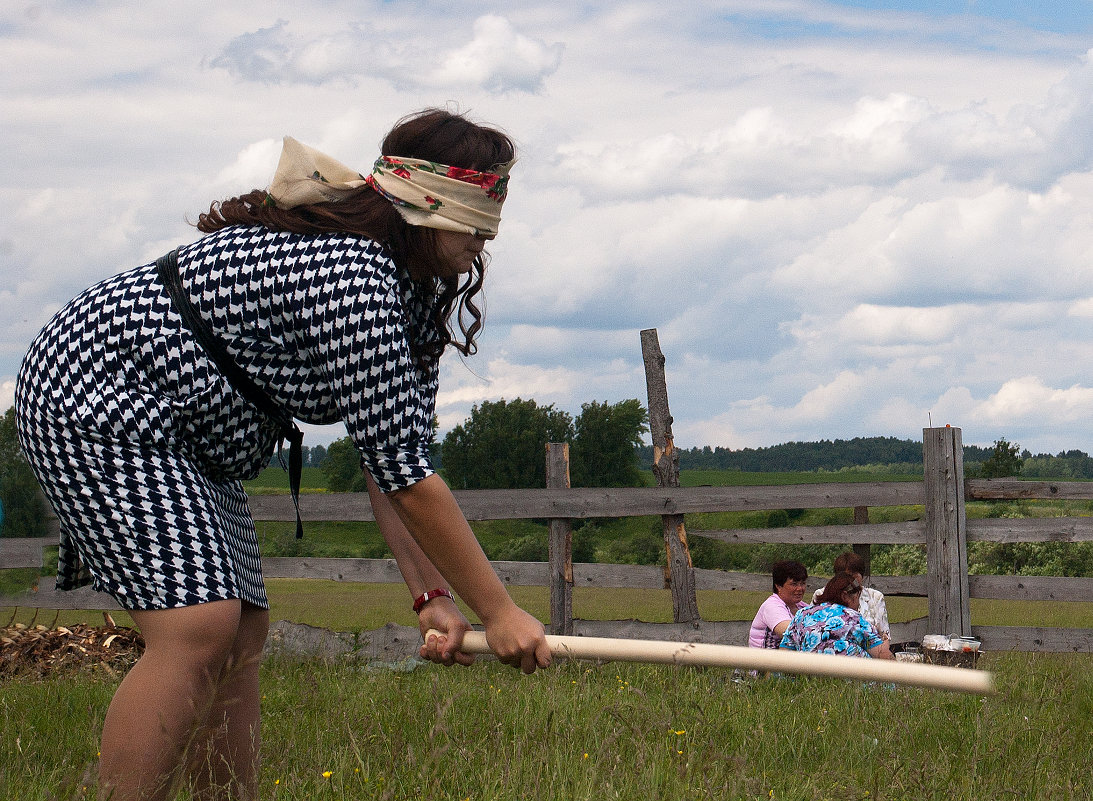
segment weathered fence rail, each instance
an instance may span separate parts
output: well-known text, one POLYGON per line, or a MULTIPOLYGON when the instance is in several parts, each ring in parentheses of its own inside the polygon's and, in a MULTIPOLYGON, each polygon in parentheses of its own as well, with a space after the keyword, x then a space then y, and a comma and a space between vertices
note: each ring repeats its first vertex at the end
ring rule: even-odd
MULTIPOLYGON (((715 622, 683 619, 671 624, 572 620, 571 592, 574 587, 624 587, 661 590, 670 585, 663 567, 572 563, 565 547, 569 522, 579 518, 651 516, 674 520, 690 513, 795 508, 855 508, 911 505, 924 507, 923 518, 909 522, 708 531, 691 530, 689 534, 742 544, 915 544, 927 546, 928 575, 872 577, 872 584, 886 594, 926 596, 931 616, 893 626, 894 639, 917 639, 926 633, 971 633, 968 600, 980 598, 1060 602, 1093 600, 1093 579, 1020 576, 969 576, 960 555, 968 541, 1021 542, 1093 542, 1093 517, 968 520, 964 508, 965 500, 1032 499, 1093 500, 1093 483, 1002 480, 963 480, 959 465, 959 428, 925 430, 923 447, 929 452, 931 432, 939 432, 934 440, 949 437, 949 447, 933 460, 936 480, 930 482, 931 459, 927 456, 927 478, 922 482, 833 483, 754 487, 667 487, 620 489, 569 489, 562 465, 555 464, 552 481, 561 486, 535 490, 468 490, 454 493, 469 520, 544 519, 551 521, 552 561, 542 563, 494 562, 495 570, 507 585, 551 586, 552 630, 595 636, 629 636, 739 643, 746 637, 747 621, 715 622)), ((263 572, 270 578, 311 578, 372 583, 401 582, 399 571, 391 559, 279 558, 263 558, 263 572)), ((1093 651, 1093 629, 977 626, 974 632, 989 650, 1093 651)), ((0 598, 0 606, 32 606, 51 609, 117 609, 113 598, 85 590, 67 593, 54 591, 52 578, 45 577, 35 593, 0 598)), ((305 521, 373 521, 366 494, 307 494, 301 498, 301 512, 305 521)), ((692 568, 687 572, 694 590, 769 591, 769 576, 692 568)), ((0 568, 41 567, 44 548, 58 543, 56 535, 41 539, 0 539, 0 568)), ((249 501, 256 520, 295 521, 295 511, 289 496, 260 494, 249 501)))

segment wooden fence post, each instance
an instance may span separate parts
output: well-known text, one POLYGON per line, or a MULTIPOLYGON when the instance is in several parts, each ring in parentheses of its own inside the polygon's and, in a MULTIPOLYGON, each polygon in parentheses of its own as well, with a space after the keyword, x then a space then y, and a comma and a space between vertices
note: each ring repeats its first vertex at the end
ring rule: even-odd
MULTIPOLYGON (((572 524, 568 518, 552 518, 549 522, 549 538, 548 551, 550 598, 550 633, 558 635, 573 635, 572 595, 573 581, 572 550, 572 524)), ((546 487, 553 489, 570 489, 569 458, 569 443, 548 443, 546 447, 546 487)))
POLYGON ((927 428, 923 430, 926 544, 927 548, 927 579, 930 633, 971 635, 968 576, 967 571, 967 523, 965 505, 961 429, 947 426, 943 428, 927 428))
MULTIPOLYGON (((674 445, 664 369, 665 359, 661 351, 656 329, 647 329, 640 332, 647 387, 649 419, 654 452, 653 471, 659 487, 679 487, 679 457, 674 445)), ((695 575, 687 541, 683 514, 662 515, 667 556, 667 569, 673 604, 673 618, 675 622, 696 624, 701 620, 697 604, 695 575)))
MULTIPOLYGON (((865 570, 864 575, 868 578, 871 574, 871 545, 867 543, 862 544, 852 544, 852 551, 864 560, 865 566, 865 570)), ((865 525, 869 523, 869 506, 855 506, 853 510, 853 523, 856 525, 865 525)))

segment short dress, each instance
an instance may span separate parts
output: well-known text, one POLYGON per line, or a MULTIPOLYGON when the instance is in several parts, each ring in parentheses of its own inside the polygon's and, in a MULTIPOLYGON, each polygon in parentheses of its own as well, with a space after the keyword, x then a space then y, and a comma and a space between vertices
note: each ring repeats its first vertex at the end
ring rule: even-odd
MULTIPOLYGON (((159 281, 152 263, 101 281, 66 305, 34 340, 19 371, 16 389, 16 422, 21 446, 61 522, 57 588, 71 589, 89 582, 130 610, 174 608, 230 598, 268 609, 254 524, 240 481, 255 477, 270 461, 279 442, 277 427, 231 387, 182 322, 159 281)), ((267 394, 299 420, 320 425, 342 421, 380 489, 389 493, 433 474, 428 452, 439 367, 414 360, 410 346, 440 336, 432 320, 437 288, 430 282, 415 282, 393 262, 385 246, 369 239, 345 234, 302 235, 234 225, 178 249, 181 282, 195 307, 235 360, 267 394)))

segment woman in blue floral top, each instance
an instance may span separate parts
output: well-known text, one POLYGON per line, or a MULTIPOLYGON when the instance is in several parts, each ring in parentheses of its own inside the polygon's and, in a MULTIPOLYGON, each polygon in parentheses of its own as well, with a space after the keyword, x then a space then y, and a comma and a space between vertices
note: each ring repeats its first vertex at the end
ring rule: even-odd
POLYGON ((815 653, 890 659, 894 658, 889 648, 877 631, 858 611, 862 585, 855 576, 842 571, 830 580, 814 604, 798 611, 786 630, 778 647, 785 649, 815 653))

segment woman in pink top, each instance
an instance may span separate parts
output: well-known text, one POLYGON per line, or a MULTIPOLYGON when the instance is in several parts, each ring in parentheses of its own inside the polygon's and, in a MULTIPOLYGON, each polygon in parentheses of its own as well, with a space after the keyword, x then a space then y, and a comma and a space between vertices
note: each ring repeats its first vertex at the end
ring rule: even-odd
POLYGON ((772 567, 773 593, 760 607, 751 625, 748 643, 750 647, 776 649, 783 634, 796 612, 807 605, 802 601, 806 589, 807 571, 803 564, 793 560, 783 560, 775 563, 772 567))

